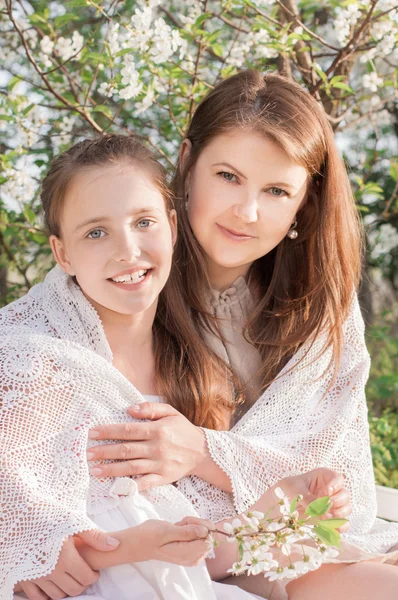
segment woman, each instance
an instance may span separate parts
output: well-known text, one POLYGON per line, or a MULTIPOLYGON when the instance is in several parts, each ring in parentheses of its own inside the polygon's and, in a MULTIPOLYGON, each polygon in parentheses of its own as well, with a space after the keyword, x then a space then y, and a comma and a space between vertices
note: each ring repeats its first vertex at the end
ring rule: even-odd
MULTIPOLYGON (((140 489, 182 478, 178 486, 198 506, 201 515, 213 518, 241 511, 284 473, 297 473, 323 464, 343 472, 352 496, 353 512, 348 539, 375 557, 387 553, 398 542, 398 526, 376 520, 376 505, 364 390, 370 364, 364 341, 364 328, 355 293, 359 278, 361 257, 361 233, 347 174, 336 149, 333 134, 321 106, 296 84, 279 75, 248 72, 238 74, 217 85, 197 108, 184 140, 174 181, 181 232, 176 254, 184 280, 184 290, 195 323, 204 331, 209 347, 233 367, 240 380, 244 401, 239 403, 231 431, 204 430, 207 446, 200 446, 200 433, 169 406, 141 407, 141 414, 153 422, 144 441, 139 429, 130 437, 122 426, 95 428, 98 438, 131 440, 123 445, 123 455, 117 445, 93 450, 96 459, 126 459, 116 465, 101 465, 101 475, 141 474, 140 489), (153 458, 149 466, 141 461, 150 446, 153 458), (162 435, 169 441, 161 447, 154 439, 162 435)), ((368 587, 360 597, 377 593, 390 567, 381 565, 365 566, 381 573, 372 577, 375 588, 368 587)), ((343 568, 336 580, 350 584, 351 573, 362 577, 362 565, 343 568)), ((298 579, 311 599, 311 575, 298 579)), ((294 582, 287 588, 294 594, 294 582)), ((338 592, 331 587, 330 597, 338 592)), ((392 579, 398 576, 392 567, 392 579)))

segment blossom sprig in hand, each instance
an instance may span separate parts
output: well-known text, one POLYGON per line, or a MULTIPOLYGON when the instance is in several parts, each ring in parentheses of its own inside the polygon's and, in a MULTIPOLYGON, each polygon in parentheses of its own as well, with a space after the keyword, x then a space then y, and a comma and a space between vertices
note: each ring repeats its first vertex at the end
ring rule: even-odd
POLYGON ((255 575, 262 573, 271 581, 278 579, 292 579, 320 567, 322 563, 337 556, 340 543, 340 534, 338 530, 346 524, 348 520, 335 518, 325 519, 321 518, 328 513, 331 507, 331 501, 329 496, 316 499, 307 506, 304 511, 299 510, 303 498, 300 494, 291 502, 281 488, 275 488, 275 493, 278 499, 277 505, 280 514, 276 517, 269 517, 276 507, 272 507, 266 514, 259 511, 250 511, 229 523, 224 523, 223 530, 216 532, 227 536, 227 541, 238 544, 239 558, 228 572, 238 575, 242 574, 255 575))

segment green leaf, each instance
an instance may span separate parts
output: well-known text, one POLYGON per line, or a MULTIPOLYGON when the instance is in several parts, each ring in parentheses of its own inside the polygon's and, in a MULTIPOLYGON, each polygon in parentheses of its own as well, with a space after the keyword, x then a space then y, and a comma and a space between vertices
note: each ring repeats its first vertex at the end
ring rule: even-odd
POLYGON ((8 115, 0 114, 0 120, 4 120, 10 122, 14 121, 14 118, 8 115))
POLYGON ((224 49, 222 45, 217 43, 211 45, 211 47, 213 51, 217 56, 222 57, 224 52, 224 49))
POLYGON ((305 511, 306 514, 310 516, 321 516, 327 513, 330 508, 332 504, 330 500, 330 497, 326 496, 315 500, 308 505, 305 511))
POLYGON ((197 20, 195 21, 194 26, 196 28, 200 27, 200 24, 201 26, 203 22, 212 17, 212 14, 208 12, 206 12, 199 16, 197 20))
POLYGON ((324 527, 328 528, 329 529, 338 529, 343 526, 348 522, 346 519, 330 518, 331 519, 326 519, 322 520, 320 524, 324 527))
POLYGON ((394 181, 397 181, 398 179, 398 162, 391 162, 390 165, 390 169, 389 171, 390 175, 394 181))
POLYGON ((94 109, 93 107, 93 112, 97 112, 101 113, 105 115, 111 119, 113 119, 114 114, 113 116, 112 110, 107 106, 105 105, 96 105, 94 109))
POLYGON ((36 105, 37 104, 31 103, 22 111, 23 116, 25 116, 26 117, 29 113, 36 105))
POLYGON ((71 13, 67 13, 59 16, 54 19, 54 24, 56 28, 60 28, 64 25, 72 21, 79 20, 79 19, 78 15, 71 13))
POLYGON ((67 3, 69 7, 84 7, 89 5, 87 4, 89 4, 87 0, 69 0, 67 3))
POLYGON ((331 82, 331 87, 341 89, 353 94, 355 93, 353 89, 346 84, 341 82, 335 82, 333 85, 331 82))
POLYGON ((333 546, 340 547, 340 536, 339 532, 334 529, 329 529, 321 524, 317 524, 314 528, 314 531, 319 538, 324 543, 329 546, 333 546))
POLYGON ((39 24, 40 25, 44 23, 45 24, 47 24, 47 21, 43 16, 36 13, 32 13, 34 14, 29 15, 29 20, 31 24, 35 25, 39 24))
POLYGON ((11 92, 15 86, 20 82, 23 80, 18 77, 19 76, 14 76, 10 81, 8 84, 8 88, 11 92))
POLYGON ((26 218, 31 225, 33 225, 36 219, 36 216, 32 209, 28 207, 27 206, 24 210, 24 214, 26 218))
POLYGON ((297 504, 297 498, 293 499, 290 505, 290 513, 292 513, 296 510, 297 504))

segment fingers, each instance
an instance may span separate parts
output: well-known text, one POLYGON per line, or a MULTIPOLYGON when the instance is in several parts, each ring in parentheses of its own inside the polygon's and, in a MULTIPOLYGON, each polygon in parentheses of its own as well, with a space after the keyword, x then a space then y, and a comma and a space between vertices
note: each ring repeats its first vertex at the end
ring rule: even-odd
POLYGON ((147 490, 160 485, 164 485, 168 483, 174 483, 165 479, 162 475, 155 473, 151 473, 143 475, 136 480, 137 487, 139 492, 147 490))
POLYGON ((208 536, 209 532, 208 528, 202 524, 188 524, 186 525, 174 526, 171 534, 176 536, 172 541, 185 541, 185 542, 198 540, 199 539, 204 539, 208 536))
MULTIPOLYGON (((142 475, 146 476, 146 474, 151 473, 155 468, 155 462, 145 459, 141 460, 137 460, 116 462, 107 464, 97 465, 90 469, 90 474, 96 477, 124 477, 142 475)), ((160 474, 155 476, 159 478, 160 474)))
POLYGON ((180 414, 177 410, 172 407, 171 405, 163 403, 158 403, 145 402, 132 406, 127 409, 128 413, 137 418, 155 420, 169 416, 172 416, 180 414))
POLYGON ((352 512, 352 506, 350 500, 350 494, 346 489, 342 489, 336 494, 331 497, 332 502, 332 506, 330 510, 333 518, 348 518, 352 512))
POLYGON ((330 496, 334 495, 342 489, 345 485, 345 481, 344 477, 340 474, 336 473, 334 473, 331 477, 327 485, 328 485, 328 495, 331 495, 330 496))
POLYGON ((215 530, 216 526, 215 525, 212 521, 192 516, 186 516, 174 525, 181 526, 192 524, 196 524, 205 526, 210 531, 215 530))
POLYGON ((124 443, 102 445, 91 447, 87 452, 87 459, 90 461, 105 460, 128 460, 142 458, 149 458, 151 455, 151 449, 148 443, 149 442, 127 441, 124 443))
POLYGON ((40 580, 40 587, 47 596, 53 600, 60 600, 68 596, 67 595, 67 594, 60 589, 57 585, 50 581, 44 580, 40 580))
POLYGON ((24 593, 25 593, 29 600, 48 600, 49 596, 37 586, 37 585, 30 582, 22 582, 21 587, 24 593))
MULTIPOLYGON (((84 531, 77 535, 84 543, 93 548, 100 551, 108 551, 115 550, 120 544, 119 540, 108 535, 108 533, 97 530, 84 531)), ((84 585, 90 585, 98 579, 96 572, 92 570, 86 562, 80 557, 80 561, 76 560, 75 564, 76 570, 73 575, 78 581, 84 585)))
POLYGON ((116 440, 143 441, 151 438, 150 429, 151 423, 129 422, 128 423, 108 425, 99 425, 89 431, 88 434, 89 439, 98 440, 116 440))
POLYGON ((333 509, 342 507, 342 506, 351 504, 350 503, 350 493, 345 489, 341 489, 341 490, 332 496, 331 497, 331 498, 333 509))
MULTIPOLYGON (((74 577, 67 573, 63 573, 57 576, 56 585, 66 596, 77 596, 84 593, 87 589, 89 585, 83 585, 77 581, 74 577)), ((95 580, 91 577, 93 584, 99 577, 98 573, 94 575, 96 575, 95 580)))

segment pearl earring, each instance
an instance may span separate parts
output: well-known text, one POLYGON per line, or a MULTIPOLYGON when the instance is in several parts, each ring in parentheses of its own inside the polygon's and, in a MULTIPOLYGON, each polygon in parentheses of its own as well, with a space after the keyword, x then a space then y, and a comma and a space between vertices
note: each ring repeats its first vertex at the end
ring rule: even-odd
POLYGON ((298 236, 298 233, 296 229, 295 229, 297 226, 297 221, 295 221, 287 233, 287 237, 288 237, 293 240, 294 238, 295 240, 298 236))

